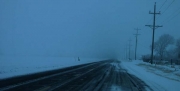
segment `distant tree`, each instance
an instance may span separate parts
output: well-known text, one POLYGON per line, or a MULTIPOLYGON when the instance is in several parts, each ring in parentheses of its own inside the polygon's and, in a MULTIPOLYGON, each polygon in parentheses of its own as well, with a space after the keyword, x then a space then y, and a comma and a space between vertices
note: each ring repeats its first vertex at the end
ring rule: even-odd
POLYGON ((168 50, 167 50, 165 54, 166 59, 170 60, 171 59, 177 59, 177 53, 176 49, 172 48, 168 50))
POLYGON ((154 48, 155 52, 159 55, 162 60, 164 55, 164 54, 166 51, 167 46, 174 43, 174 39, 171 35, 167 34, 163 34, 165 35, 161 35, 158 40, 154 43, 154 48))
POLYGON ((179 39, 177 39, 176 44, 178 56, 179 60, 180 58, 180 37, 179 39))
POLYGON ((150 54, 146 54, 148 55, 142 55, 142 60, 145 62, 150 62, 151 58, 150 59, 150 54))

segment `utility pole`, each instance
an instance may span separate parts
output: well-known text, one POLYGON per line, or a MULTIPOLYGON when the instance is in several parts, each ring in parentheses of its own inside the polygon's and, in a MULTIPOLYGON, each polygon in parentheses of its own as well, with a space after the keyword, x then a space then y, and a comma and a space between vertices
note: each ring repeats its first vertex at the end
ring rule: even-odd
POLYGON ((137 48, 137 44, 138 38, 137 40, 138 35, 141 35, 139 34, 138 34, 138 30, 141 30, 137 28, 138 29, 134 29, 137 30, 137 33, 135 34, 134 34, 136 38, 135 51, 135 61, 136 59, 137 48))
POLYGON ((126 44, 126 61, 128 58, 128 44, 126 44))
POLYGON ((131 44, 131 39, 129 39, 129 61, 131 59, 130 56, 131 44))
POLYGON ((156 3, 155 1, 154 8, 154 12, 153 13, 149 11, 149 14, 153 14, 153 25, 144 25, 147 26, 153 29, 152 42, 151 56, 151 65, 153 62, 153 58, 154 44, 154 37, 155 29, 159 27, 163 27, 161 26, 155 25, 156 14, 161 14, 160 13, 160 10, 159 13, 156 12, 156 3))

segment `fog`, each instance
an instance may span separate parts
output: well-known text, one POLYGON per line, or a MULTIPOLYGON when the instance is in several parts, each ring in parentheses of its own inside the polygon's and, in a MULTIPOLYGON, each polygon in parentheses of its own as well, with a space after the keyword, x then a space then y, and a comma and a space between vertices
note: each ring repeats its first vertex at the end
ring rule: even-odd
MULTIPOLYGON (((142 29, 138 32, 141 34, 138 38, 138 56, 145 54, 150 53, 150 49, 149 47, 151 43, 152 30, 144 25, 148 24, 152 25, 152 14, 149 14, 149 10, 153 12, 153 6, 155 1, 157 1, 157 11, 165 0, 160 1, 158 0, 140 0, 136 1, 130 0, 0 0, 0 55, 13 55, 36 56, 63 56, 78 57, 76 56, 85 57, 96 57, 115 58, 122 57, 125 53, 125 49, 127 46, 129 38, 132 40, 131 45, 132 52, 134 49, 135 38, 134 34, 136 33, 135 28, 139 28, 142 29)), ((180 1, 175 1, 169 9, 162 15, 157 20, 157 25, 163 25, 163 27, 156 30, 155 40, 159 36, 165 33, 170 34, 176 38, 180 37, 179 36, 179 30, 178 26, 180 17, 177 16, 167 23, 166 18, 179 8, 180 1), (162 22, 165 20, 165 23, 162 22)), ((163 12, 172 1, 167 1, 167 2, 161 9, 163 12)))

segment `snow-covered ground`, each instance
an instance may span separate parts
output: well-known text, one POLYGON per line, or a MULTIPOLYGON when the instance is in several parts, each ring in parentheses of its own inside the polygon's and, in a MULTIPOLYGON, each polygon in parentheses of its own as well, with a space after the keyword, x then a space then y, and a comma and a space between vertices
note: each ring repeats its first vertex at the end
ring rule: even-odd
POLYGON ((81 58, 80 56, 80 61, 78 61, 78 57, 71 57, 73 58, 67 57, 48 57, 30 56, 0 56, 0 79, 2 79, 16 76, 28 74, 32 74, 33 73, 45 71, 57 69, 65 67, 67 67, 82 64, 98 61, 100 61, 104 59, 92 58, 81 58))
POLYGON ((171 66, 163 65, 165 66, 159 65, 152 65, 148 63, 146 63, 141 60, 135 60, 131 61, 122 61, 121 64, 125 69, 127 69, 128 72, 136 76, 142 80, 148 85, 155 91, 180 91, 180 70, 179 66, 176 66, 176 68, 171 68, 171 66))
MULTIPOLYGON (((0 79, 8 78, 10 77, 28 74, 45 71, 57 69, 65 67, 93 62, 98 61, 104 60, 105 59, 89 58, 81 58, 80 56, 80 60, 79 62, 77 57, 69 58, 71 57, 37 57, 33 56, 29 57, 25 56, 0 56, 0 79)), ((155 91, 180 91, 180 68, 179 66, 175 66, 175 68, 172 68, 172 67, 168 65, 164 66, 160 65, 152 65, 148 63, 146 63, 140 60, 135 60, 131 61, 121 61, 121 66, 126 69, 127 69, 128 72, 138 77, 142 80, 148 85, 155 91)))

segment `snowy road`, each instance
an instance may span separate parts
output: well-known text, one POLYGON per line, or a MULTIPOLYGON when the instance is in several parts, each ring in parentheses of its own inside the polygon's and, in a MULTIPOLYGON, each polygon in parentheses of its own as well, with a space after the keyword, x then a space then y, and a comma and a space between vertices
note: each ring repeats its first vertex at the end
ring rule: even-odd
MULTIPOLYGON (((6 80, 6 84, 10 86, 5 86, 3 87, 2 83, 0 90, 7 90, 12 91, 16 90, 21 91, 19 90, 28 91, 33 91, 31 90, 40 91, 145 91, 145 87, 147 90, 147 88, 151 89, 142 81, 138 78, 128 73, 127 72, 126 70, 121 67, 121 65, 120 61, 110 60, 105 60, 107 61, 102 61, 79 66, 71 67, 56 73, 50 74, 52 75, 42 74, 41 77, 40 77, 29 80, 28 80, 21 82, 10 82, 13 84, 7 84, 8 82, 6 80)), ((30 76, 32 77, 33 76, 35 75, 30 76)), ((26 77, 29 78, 31 78, 30 77, 26 77)))

